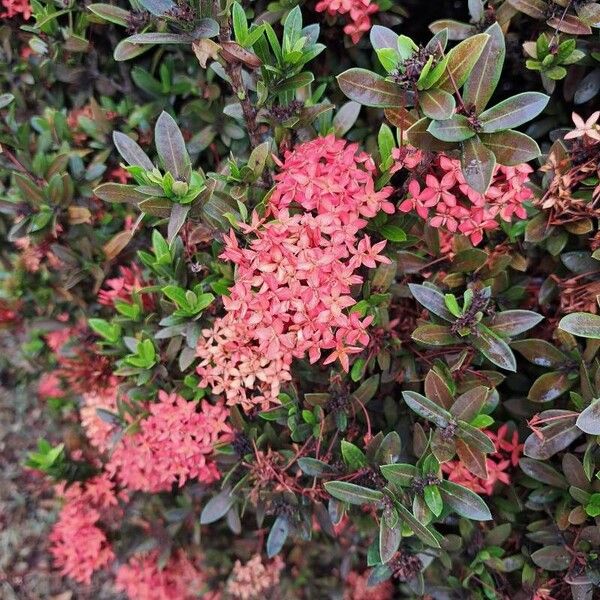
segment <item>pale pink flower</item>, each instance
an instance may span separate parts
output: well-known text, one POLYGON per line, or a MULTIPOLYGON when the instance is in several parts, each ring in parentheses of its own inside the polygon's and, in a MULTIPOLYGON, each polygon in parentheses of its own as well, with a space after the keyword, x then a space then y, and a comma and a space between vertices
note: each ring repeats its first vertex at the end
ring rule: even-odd
POLYGON ((265 564, 260 555, 256 554, 249 561, 244 564, 237 560, 232 570, 225 589, 226 593, 236 600, 263 600, 268 592, 272 590, 278 586, 280 579, 280 573, 284 566, 283 560, 278 556, 265 564))
POLYGON ((564 137, 564 139, 573 139, 581 137, 588 137, 593 140, 600 141, 600 126, 597 124, 600 117, 600 111, 596 111, 585 121, 575 112, 572 113, 572 118, 575 125, 575 129, 567 133, 564 137))

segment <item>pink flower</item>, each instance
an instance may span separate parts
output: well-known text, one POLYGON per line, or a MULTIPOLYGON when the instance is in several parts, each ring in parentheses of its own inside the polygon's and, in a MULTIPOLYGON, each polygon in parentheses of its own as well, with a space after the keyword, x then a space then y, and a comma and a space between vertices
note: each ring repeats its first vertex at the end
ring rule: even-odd
POLYGON ((173 485, 183 486, 189 479, 197 479, 205 484, 219 480, 219 472, 212 457, 214 445, 230 441, 231 428, 225 422, 229 414, 222 404, 212 405, 204 400, 199 404, 188 401, 179 395, 159 391, 158 402, 148 405, 150 415, 139 422, 139 432, 123 436, 115 448, 106 467, 108 474, 116 476, 120 483, 130 490, 138 490, 150 492, 169 491, 173 485))
MULTIPOLYGON (((525 219, 527 215, 524 203, 533 197, 532 191, 526 186, 532 169, 527 163, 513 167, 496 166, 491 185, 485 194, 478 193, 466 183, 458 160, 439 154, 434 160, 423 165, 428 169, 424 176, 424 181, 416 178, 409 179, 407 196, 399 205, 399 211, 405 213, 414 212, 433 227, 440 228, 452 233, 459 231, 469 237, 472 244, 477 245, 483 241, 485 232, 498 227, 497 216, 507 222, 517 219, 525 219), (435 214, 431 217, 429 212, 430 208, 435 208, 435 214)), ((403 168, 414 169, 417 164, 422 164, 423 156, 409 146, 404 146, 393 152, 395 163, 391 170, 392 174, 403 168), (409 164, 409 157, 419 160, 416 164, 413 159, 409 164)))
POLYGON ((38 386, 38 393, 40 397, 45 399, 50 398, 64 397, 65 393, 62 389, 60 379, 55 372, 50 372, 48 373, 44 373, 40 378, 38 386))
POLYGON ((100 520, 118 504, 113 485, 104 474, 83 483, 75 483, 59 492, 65 497, 66 502, 60 513, 59 519, 52 529, 49 538, 51 544, 50 549, 56 567, 60 569, 62 574, 82 583, 89 584, 94 572, 108 565, 115 557, 105 532, 99 525, 100 520))
POLYGON ((129 559, 128 563, 120 567, 117 571, 115 589, 126 594, 130 600, 191 600, 199 598, 205 587, 205 578, 195 561, 190 560, 182 551, 175 551, 163 567, 159 566, 159 551, 155 550, 145 555, 136 555, 129 559))
POLYGON ((277 404, 281 385, 291 379, 290 368, 293 359, 307 356, 312 363, 318 360, 323 350, 335 349, 327 358, 328 363, 339 359, 343 369, 349 369, 349 355, 360 351, 369 340, 365 330, 369 322, 347 314, 347 310, 356 303, 351 293, 351 286, 363 283, 360 267, 375 268, 377 264, 391 262, 382 254, 386 241, 374 242, 360 231, 368 224, 364 218, 376 215, 380 211, 392 213, 395 207, 387 200, 393 191, 389 186, 375 192, 375 166, 369 154, 358 152, 357 146, 328 135, 300 145, 293 151, 286 154, 263 220, 253 215, 251 225, 243 228, 247 235, 245 247, 241 247, 233 231, 224 237, 225 247, 221 257, 235 263, 236 278, 228 296, 222 299, 227 315, 215 321, 213 328, 203 331, 196 350, 201 360, 197 370, 203 387, 210 387, 215 394, 225 394, 228 404, 239 404, 247 411, 256 406, 265 411, 277 404))
POLYGON ((6 9, 5 12, 0 13, 0 18, 13 18, 20 15, 25 20, 29 20, 32 14, 32 10, 28 0, 1 0, 1 5, 6 9))
POLYGON ((283 560, 279 555, 269 562, 264 563, 260 555, 256 554, 247 562, 243 565, 239 560, 235 563, 226 586, 227 595, 236 600, 255 600, 268 597, 268 592, 279 585, 280 577, 280 573, 284 566, 283 560))
POLYGON ((330 16, 343 15, 347 15, 351 21, 344 27, 344 32, 351 37, 353 43, 356 44, 365 32, 369 31, 371 27, 371 22, 370 15, 378 11, 379 9, 378 5, 368 0, 320 0, 316 6, 317 13, 326 11, 330 16))
MULTIPOLYGON (((109 279, 105 282, 107 286, 99 291, 98 296, 99 303, 105 305, 114 307, 115 301, 120 300, 130 304, 133 302, 133 294, 150 285, 147 281, 144 281, 140 268, 133 263, 130 267, 123 266, 119 266, 120 277, 109 279)), ((146 311, 152 311, 155 305, 154 295, 144 292, 141 296, 143 306, 146 311)))
POLYGON ((583 119, 576 113, 572 112, 572 118, 576 128, 565 135, 563 139, 574 139, 580 137, 588 137, 593 140, 600 141, 600 126, 597 124, 600 117, 600 111, 595 111, 584 123, 583 119))

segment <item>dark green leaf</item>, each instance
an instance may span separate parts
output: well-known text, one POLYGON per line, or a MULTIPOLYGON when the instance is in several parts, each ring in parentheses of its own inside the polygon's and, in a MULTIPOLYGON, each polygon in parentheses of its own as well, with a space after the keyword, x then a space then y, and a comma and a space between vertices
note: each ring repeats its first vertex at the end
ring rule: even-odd
POLYGON ((277 555, 283 547, 288 536, 289 530, 289 523, 286 516, 280 515, 275 521, 269 533, 266 544, 267 556, 271 558, 277 555))
POLYGON ((556 371, 545 373, 536 379, 529 391, 528 399, 534 402, 548 402, 559 397, 571 388, 576 381, 568 377, 567 373, 556 371))
POLYGON ((390 561, 399 548, 402 537, 400 522, 394 527, 389 527, 385 520, 383 517, 380 522, 379 535, 379 550, 382 563, 386 563, 390 561))
POLYGON ((472 337, 472 345, 476 348, 491 362, 501 368, 511 371, 516 371, 516 360, 512 351, 506 342, 495 333, 481 323, 478 325, 477 332, 472 337))
POLYGON ((504 166, 513 166, 528 162, 540 156, 541 152, 537 142, 521 132, 510 130, 500 132, 491 134, 479 134, 480 139, 485 146, 494 153, 497 163, 504 166))
POLYGON ((411 512, 400 503, 396 503, 395 505, 400 517, 410 528, 420 540, 429 546, 436 548, 440 547, 437 537, 424 525, 417 519, 414 516, 411 512))
POLYGON ((518 351, 530 362, 537 365, 545 367, 557 367, 564 366, 569 360, 568 356, 566 355, 553 345, 545 340, 537 339, 526 339, 511 342, 511 347, 518 351))
POLYGON ((468 185, 477 192, 484 194, 487 190, 490 184, 496 164, 495 156, 490 150, 485 147, 476 135, 462 143, 462 152, 461 161, 463 174, 468 185))
POLYGON ((404 106, 411 103, 410 99, 411 95, 406 92, 398 85, 385 80, 382 76, 367 70, 359 68, 352 68, 339 75, 337 78, 338 83, 343 93, 352 100, 356 101, 363 105, 382 108, 404 106))
POLYGON ((468 119, 464 115, 456 114, 452 118, 445 120, 436 120, 432 121, 427 130, 430 133, 437 139, 447 142, 461 142, 475 136, 475 132, 469 123, 468 119))
POLYGON ((444 295, 439 291, 431 287, 419 284, 410 283, 408 286, 414 298, 429 311, 447 321, 453 322, 455 319, 446 307, 444 295))
POLYGON ((515 309, 496 313, 486 325, 497 334, 510 337, 518 335, 532 328, 543 320, 543 316, 535 312, 527 310, 515 309))
POLYGON ((414 479, 419 474, 418 469, 414 465, 398 463, 399 464, 389 464, 380 466, 381 471, 386 480, 400 487, 410 486, 414 479))
POLYGON ((171 115, 163 111, 156 122, 155 131, 155 143, 158 154, 166 171, 171 173, 176 180, 189 182, 191 171, 191 164, 183 136, 176 122, 171 115))
POLYGON ((146 170, 151 170, 155 167, 146 154, 138 144, 128 136, 120 132, 113 132, 113 141, 118 151, 127 164, 134 166, 138 166, 146 170))
POLYGON ((402 395, 407 405, 415 412, 422 417, 434 423, 440 427, 446 427, 453 418, 449 412, 424 396, 414 391, 403 391, 402 395))
POLYGON ((445 503, 449 506, 458 514, 466 518, 479 521, 491 520, 492 516, 485 502, 476 494, 470 490, 464 487, 449 481, 442 481, 439 486, 441 495, 445 503))
POLYGON ((229 489, 225 489, 218 494, 210 499, 201 512, 200 521, 201 524, 209 524, 217 521, 225 515, 231 507, 234 501, 229 489))
POLYGON ((484 32, 490 36, 480 56, 465 82, 463 93, 463 99, 466 104, 474 106, 476 114, 481 113, 485 108, 497 86, 504 62, 505 54, 505 45, 504 34, 499 24, 495 23, 484 32))
POLYGON ((531 554, 531 558, 536 565, 548 571, 563 571, 567 569, 571 563, 572 556, 566 547, 557 545, 550 545, 535 551, 531 554))
POLYGON ((516 95, 505 100, 480 114, 479 119, 482 125, 482 133, 492 133, 517 127, 533 119, 544 110, 549 100, 549 96, 538 92, 526 92, 516 95))
POLYGON ((367 503, 376 503, 382 500, 383 496, 383 492, 347 482, 340 481, 326 482, 324 486, 328 493, 334 497, 347 503, 361 505, 367 503))

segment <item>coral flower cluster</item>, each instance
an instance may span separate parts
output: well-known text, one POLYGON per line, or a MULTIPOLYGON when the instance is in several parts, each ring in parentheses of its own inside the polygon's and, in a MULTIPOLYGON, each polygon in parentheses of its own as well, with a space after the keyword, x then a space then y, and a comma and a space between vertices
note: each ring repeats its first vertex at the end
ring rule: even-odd
MULTIPOLYGON (((499 227, 498 217, 508 223, 514 218, 523 219, 527 217, 524 202, 533 198, 533 192, 525 185, 529 180, 529 175, 533 170, 528 164, 522 164, 514 167, 496 166, 490 186, 484 195, 473 190, 464 180, 459 160, 440 154, 427 167, 423 176, 409 178, 407 198, 400 204, 399 211, 406 213, 415 212, 432 227, 441 228, 451 233, 459 232, 469 237, 474 246, 481 243, 485 232, 499 227)), ((414 169, 421 166, 424 157, 422 151, 409 147, 394 150, 395 164, 391 171, 395 172, 403 168, 414 169)))
POLYGON ((221 405, 212 405, 206 401, 202 402, 199 411, 197 404, 186 400, 180 396, 160 391, 157 402, 149 405, 149 416, 140 422, 138 431, 132 435, 125 435, 114 449, 106 468, 126 489, 150 492, 169 491, 175 483, 181 486, 191 478, 209 484, 219 479, 219 473, 212 456, 214 445, 229 441, 230 428, 225 422, 229 412, 221 405))
POLYGON ((236 265, 236 278, 229 295, 223 301, 227 314, 215 322, 212 329, 204 331, 198 346, 198 354, 201 360, 198 370, 202 386, 210 386, 215 394, 225 393, 228 404, 240 404, 247 410, 259 405, 263 410, 276 403, 281 383, 290 379, 289 369, 293 358, 308 357, 313 364, 327 351, 323 365, 339 360, 345 370, 349 369, 349 355, 360 351, 369 341, 366 329, 371 320, 348 311, 356 302, 351 295, 351 286, 363 283, 360 267, 374 268, 378 262, 386 263, 390 260, 381 254, 386 241, 373 244, 368 236, 362 233, 368 219, 381 210, 393 214, 395 206, 387 200, 393 189, 374 190, 375 165, 367 154, 357 152, 357 146, 329 136, 302 144, 286 154, 263 220, 254 213, 251 224, 240 226, 250 241, 245 247, 241 247, 233 230, 225 239, 225 250, 221 256, 236 265))
POLYGON ((115 557, 105 532, 100 526, 100 522, 112 512, 118 503, 113 484, 104 474, 82 483, 75 483, 67 488, 61 487, 57 494, 64 497, 65 503, 61 511, 60 516, 50 535, 50 550, 53 556, 55 565, 63 574, 81 583, 89 584, 95 571, 108 565, 115 557))
POLYGON ((317 12, 324 12, 333 17, 340 16, 344 16, 348 21, 344 28, 344 32, 351 38, 353 43, 357 43, 365 33, 371 29, 371 15, 379 11, 379 6, 370 0, 320 0, 316 5, 317 12))
POLYGON ((0 5, 4 8, 4 12, 0 12, 0 18, 10 18, 20 17, 24 20, 29 20, 32 14, 32 9, 29 0, 0 0, 0 5))
POLYGON ((116 577, 116 589, 126 593, 130 599, 151 600, 190 600, 203 597, 201 593, 205 587, 205 579, 201 570, 186 554, 180 551, 173 553, 164 567, 159 568, 159 554, 156 550, 145 555, 132 557, 127 563, 118 569, 116 577))

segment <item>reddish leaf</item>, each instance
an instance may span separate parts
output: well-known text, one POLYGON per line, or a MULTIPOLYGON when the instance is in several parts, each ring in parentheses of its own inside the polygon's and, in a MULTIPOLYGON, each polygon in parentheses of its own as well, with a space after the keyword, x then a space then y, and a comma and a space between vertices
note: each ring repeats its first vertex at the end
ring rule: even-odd
POLYGON ((545 0, 508 0, 508 3, 515 8, 520 11, 535 19, 544 19, 546 14, 547 4, 545 0))
POLYGON ((574 15, 566 14, 546 20, 548 25, 564 33, 575 35, 588 35, 592 33, 591 27, 582 21, 581 19, 574 15))
POLYGON ((486 192, 490 184, 496 163, 494 154, 482 144, 479 138, 475 136, 462 143, 463 150, 461 158, 462 168, 463 174, 468 185, 476 191, 482 194, 486 192))
POLYGON ((456 450, 461 463, 472 473, 476 476, 487 480, 488 474, 485 453, 472 448, 463 441, 459 439, 456 442, 456 450))
MULTIPOLYGON (((431 119, 442 120, 450 119, 456 106, 454 98, 451 94, 440 89, 435 88, 428 90, 424 90, 419 93, 419 105, 425 115, 431 119)), ((431 128, 427 129, 431 132, 431 128)))
POLYGON ((484 146, 493 152, 496 158, 497 163, 504 166, 513 166, 530 161, 540 156, 541 152, 537 142, 525 134, 514 130, 508 130, 490 134, 480 134, 479 136, 484 146))
POLYGON ((564 372, 553 371, 541 375, 533 384, 528 395, 528 399, 534 402, 547 402, 556 399, 572 387, 576 380, 570 379, 564 372))
POLYGON ((490 36, 485 33, 480 33, 472 36, 461 42, 448 53, 448 63, 446 71, 437 82, 436 86, 449 92, 454 93, 456 88, 461 88, 479 58, 486 43, 490 36))

